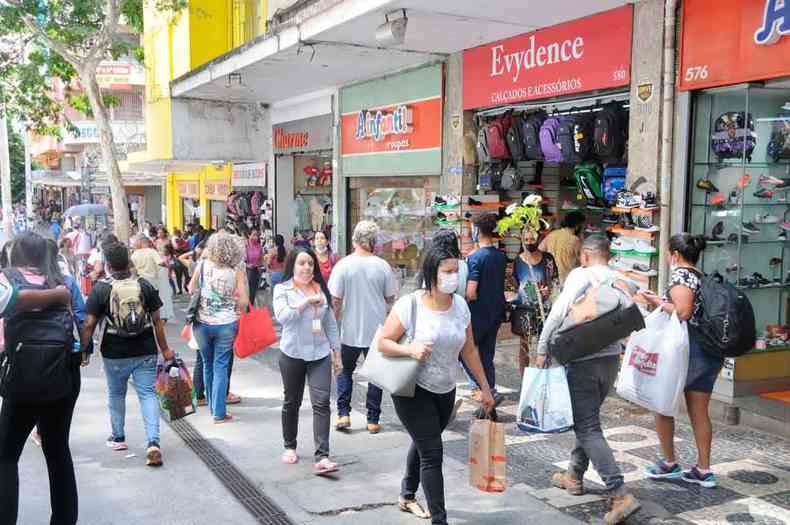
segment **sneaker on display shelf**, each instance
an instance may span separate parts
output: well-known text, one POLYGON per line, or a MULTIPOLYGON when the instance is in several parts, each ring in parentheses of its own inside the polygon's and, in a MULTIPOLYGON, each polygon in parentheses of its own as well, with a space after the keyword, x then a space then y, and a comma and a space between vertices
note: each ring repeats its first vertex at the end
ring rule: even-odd
POLYGON ((762 188, 753 194, 755 195, 753 196, 763 199, 769 199, 773 197, 774 195, 774 191, 766 189, 767 188, 762 188))
POLYGON ((711 236, 712 240, 721 240, 721 235, 723 235, 724 231, 724 225, 722 221, 718 221, 714 226, 712 230, 711 236))
POLYGON ((785 232, 790 232, 790 221, 785 221, 780 224, 779 228, 785 232))
POLYGON ((637 253, 644 254, 653 254, 657 252, 656 248, 651 245, 650 242, 642 239, 637 239, 634 243, 634 248, 637 253))
POLYGON ((777 240, 783 241, 787 241, 790 237, 788 234, 788 232, 783 230, 784 231, 780 231, 779 235, 777 236, 777 240))
POLYGON ((585 233, 590 234, 599 234, 603 232, 604 231, 600 228, 592 225, 587 225, 585 228, 585 233))
POLYGON ((602 218, 601 220, 603 223, 612 224, 617 224, 618 222, 618 218, 617 214, 605 213, 602 218))
POLYGON ((728 242, 733 244, 737 244, 739 240, 739 237, 742 243, 747 243, 749 239, 750 238, 746 235, 742 234, 740 236, 739 235, 735 233, 731 233, 728 237, 728 242))
POLYGON ((611 243, 610 247, 611 251, 616 253, 623 252, 629 252, 634 251, 635 247, 634 243, 629 239, 625 237, 616 237, 611 243))
POLYGON ((640 196, 631 192, 627 191, 620 191, 617 195, 616 201, 617 207, 622 208, 636 208, 641 206, 642 200, 640 196))
POLYGON ((740 201, 739 200, 739 195, 737 191, 733 190, 730 194, 728 199, 728 203, 731 205, 738 205, 740 201))
POLYGON ((725 202, 724 198, 721 194, 717 194, 713 196, 712 196, 710 200, 710 204, 714 206, 723 206, 725 202))
POLYGON ((657 276, 658 272, 646 265, 638 263, 634 263, 632 271, 635 273, 646 276, 651 277, 657 276))
POLYGON ((750 184, 752 180, 752 176, 750 174, 746 173, 736 182, 736 187, 741 190, 745 188, 750 184))
POLYGON ((581 209, 569 200, 564 200, 562 204, 561 209, 564 210, 575 211, 581 209))
POLYGON ((655 194, 651 192, 647 192, 642 199, 642 209, 654 209, 658 207, 657 200, 655 194))
POLYGON ((744 222, 746 223, 742 223, 742 232, 750 235, 753 234, 758 234, 762 231, 759 228, 750 222, 744 222))
POLYGON ((709 193, 718 193, 719 189, 708 179, 699 179, 696 184, 696 187, 705 191, 709 193))
POLYGON ((637 215, 635 218, 635 229, 648 232, 654 232, 659 231, 659 228, 652 223, 652 217, 649 215, 637 215))
POLYGON ((768 214, 757 214, 754 219, 753 224, 775 224, 779 222, 779 218, 776 216, 768 214))

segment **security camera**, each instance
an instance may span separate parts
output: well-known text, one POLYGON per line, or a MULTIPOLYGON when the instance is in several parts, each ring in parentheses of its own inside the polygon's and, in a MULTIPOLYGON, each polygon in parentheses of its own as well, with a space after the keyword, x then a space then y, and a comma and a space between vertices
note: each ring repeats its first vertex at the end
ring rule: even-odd
POLYGON ((402 16, 398 18, 394 18, 390 19, 391 15, 399 12, 389 13, 385 15, 386 22, 378 27, 375 34, 376 41, 382 46, 396 46, 404 43, 405 39, 408 20, 405 9, 401 10, 402 16))

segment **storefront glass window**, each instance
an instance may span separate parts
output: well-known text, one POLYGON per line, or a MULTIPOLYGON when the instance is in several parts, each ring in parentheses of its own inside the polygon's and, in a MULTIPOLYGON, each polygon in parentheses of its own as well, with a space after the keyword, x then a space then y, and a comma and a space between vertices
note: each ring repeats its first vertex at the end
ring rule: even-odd
POLYGON ((758 337, 765 336, 767 350, 789 347, 788 342, 782 338, 773 337, 777 331, 772 326, 789 325, 790 263, 783 260, 790 246, 790 212, 787 195, 790 188, 790 89, 774 89, 737 86, 697 92, 695 98, 689 201, 689 232, 704 235, 709 242, 700 265, 707 274, 717 274, 746 292, 755 310, 758 337))

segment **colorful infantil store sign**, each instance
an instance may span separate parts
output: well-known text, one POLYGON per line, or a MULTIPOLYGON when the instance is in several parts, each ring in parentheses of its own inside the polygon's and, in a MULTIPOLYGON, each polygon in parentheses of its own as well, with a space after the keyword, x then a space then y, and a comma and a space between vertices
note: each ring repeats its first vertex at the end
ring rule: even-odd
POLYGON ((463 59, 463 109, 473 109, 630 85, 631 45, 632 41, 633 5, 620 8, 566 23, 466 50, 463 59))
POLYGON ((351 86, 341 91, 341 151, 344 176, 399 175, 437 175, 441 173, 442 120, 442 65, 435 65, 351 86))
POLYGON ((681 53, 679 75, 679 90, 692 90, 790 76, 790 0, 683 0, 682 5, 682 16, 681 53))

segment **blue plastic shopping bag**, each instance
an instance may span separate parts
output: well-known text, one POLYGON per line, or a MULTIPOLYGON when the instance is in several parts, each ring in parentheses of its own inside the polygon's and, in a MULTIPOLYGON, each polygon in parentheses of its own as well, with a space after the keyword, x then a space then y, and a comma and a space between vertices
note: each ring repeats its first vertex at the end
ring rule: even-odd
POLYGON ((556 433, 568 431, 573 427, 573 414, 565 367, 545 368, 525 368, 524 373, 518 413, 517 425, 521 430, 529 432, 556 433))

